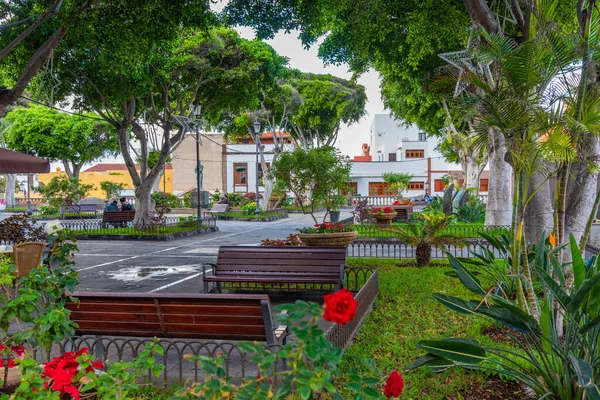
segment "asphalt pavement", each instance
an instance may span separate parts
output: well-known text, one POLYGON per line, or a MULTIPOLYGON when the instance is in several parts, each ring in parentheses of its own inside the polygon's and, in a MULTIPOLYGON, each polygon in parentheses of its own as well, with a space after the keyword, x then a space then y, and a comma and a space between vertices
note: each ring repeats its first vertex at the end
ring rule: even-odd
MULTIPOLYGON (((77 242, 79 250, 75 258, 76 263, 75 267, 79 272, 80 283, 76 290, 91 291, 166 293, 201 293, 203 288, 202 279, 202 264, 216 261, 218 249, 220 245, 259 245, 264 238, 283 239, 291 233, 296 233, 296 229, 314 224, 310 215, 290 214, 288 218, 270 222, 256 222, 218 221, 218 232, 164 242, 148 241, 100 241, 82 240, 77 242)), ((342 219, 351 216, 348 212, 342 214, 342 219)))

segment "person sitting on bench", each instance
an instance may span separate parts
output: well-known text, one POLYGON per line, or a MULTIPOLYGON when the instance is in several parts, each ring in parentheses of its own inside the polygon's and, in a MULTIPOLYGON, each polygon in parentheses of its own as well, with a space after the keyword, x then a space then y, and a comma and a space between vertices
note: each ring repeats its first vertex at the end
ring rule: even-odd
POLYGON ((121 211, 127 211, 134 210, 134 207, 128 202, 127 201, 125 197, 122 197, 120 200, 121 207, 121 211))
POLYGON ((118 204, 117 200, 114 200, 106 205, 104 212, 114 212, 118 211, 118 204))

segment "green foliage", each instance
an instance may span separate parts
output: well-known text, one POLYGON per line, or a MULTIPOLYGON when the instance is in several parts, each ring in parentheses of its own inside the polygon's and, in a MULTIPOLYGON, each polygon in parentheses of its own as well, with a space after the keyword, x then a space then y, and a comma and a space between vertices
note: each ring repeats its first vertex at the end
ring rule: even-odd
POLYGON ((30 214, 15 214, 0 221, 0 241, 17 244, 31 241, 35 242, 42 241, 45 235, 42 227, 36 224, 36 221, 30 218, 30 214))
POLYGON ((423 212, 432 213, 438 213, 443 212, 443 199, 438 196, 435 196, 431 201, 423 210, 423 212))
POLYGON ((462 206, 457 207, 456 216, 457 221, 461 222, 470 223, 481 222, 485 220, 485 215, 486 211, 485 206, 478 198, 479 202, 469 202, 462 206))
POLYGON ((5 134, 8 147, 18 151, 25 152, 55 161, 61 161, 66 164, 70 164, 71 172, 78 170, 85 164, 107 155, 117 155, 119 148, 115 132, 109 125, 94 114, 72 115, 49 108, 32 104, 26 108, 21 107, 13 110, 4 118, 11 124, 5 134))
POLYGON ((56 215, 59 214, 60 210, 60 208, 52 206, 41 206, 39 210, 40 214, 44 216, 52 215, 56 215))
POLYGON ((241 210, 244 215, 251 215, 255 213, 256 211, 256 203, 257 202, 253 201, 246 204, 241 207, 241 210))
POLYGON ((106 195, 106 199, 110 199, 119 196, 121 192, 126 186, 122 183, 118 183, 110 181, 101 181, 100 184, 100 188, 104 191, 106 195))
POLYGON ((395 191, 397 196, 400 197, 403 191, 407 189, 408 186, 412 179, 413 175, 408 173, 401 173, 387 172, 382 175, 384 182, 388 183, 389 186, 392 191, 395 191))
POLYGON ((337 150, 332 147, 313 148, 307 151, 299 147, 292 152, 284 152, 274 164, 276 177, 286 189, 294 194, 303 212, 309 212, 316 223, 314 213, 319 203, 323 203, 328 212, 339 206, 339 194, 346 187, 346 183, 350 180, 350 164, 341 158, 337 150))
MULTIPOLYGON (((339 389, 330 381, 339 376, 339 366, 342 360, 343 350, 335 347, 325 338, 324 333, 317 323, 323 315, 323 307, 315 303, 298 300, 293 304, 284 304, 274 307, 282 313, 276 315, 277 322, 288 327, 295 340, 286 344, 282 348, 266 349, 263 344, 256 342, 239 342, 238 346, 248 357, 250 361, 258 365, 258 376, 246 378, 239 383, 234 383, 234 378, 228 375, 225 366, 225 355, 215 359, 203 356, 189 356, 189 360, 197 362, 200 369, 206 373, 206 378, 178 392, 174 399, 191 399, 199 396, 207 400, 221 400, 224 396, 239 399, 260 399, 271 398, 275 400, 289 399, 292 394, 304 400, 327 396, 337 400, 342 399, 339 389), (282 360, 287 360, 287 368, 275 372, 275 365, 282 360), (273 385, 275 376, 278 380, 277 388, 273 385)), ((352 381, 342 389, 358 399, 384 399, 380 383, 382 374, 373 361, 356 359, 364 365, 368 366, 368 370, 359 375, 350 370, 349 376, 352 381)))
POLYGON ((416 262, 418 266, 425 266, 430 262, 431 247, 444 248, 450 245, 457 246, 465 246, 464 239, 444 232, 450 225, 454 216, 447 216, 442 213, 422 213, 420 221, 399 226, 393 226, 382 230, 392 233, 399 241, 415 247, 416 262))
POLYGON ((73 179, 69 178, 65 175, 59 175, 52 178, 46 185, 36 187, 35 190, 42 195, 46 203, 53 207, 57 208, 63 205, 76 205, 81 199, 86 197, 92 189, 94 191, 94 185, 90 184, 81 184, 78 179, 73 179))
POLYGON ((157 207, 162 206, 166 206, 169 208, 176 208, 181 207, 181 200, 175 195, 171 193, 159 192, 154 192, 152 195, 152 199, 155 203, 157 207))
POLYGON ((600 315, 600 263, 596 256, 585 262, 572 235, 570 248, 574 274, 576 278, 573 290, 569 294, 563 289, 564 281, 563 266, 556 261, 555 254, 557 250, 547 245, 542 237, 534 255, 534 264, 541 281, 540 295, 534 300, 540 304, 541 313, 538 321, 516 304, 500 295, 487 293, 487 284, 471 272, 461 261, 449 256, 453 269, 464 286, 482 300, 467 300, 441 293, 433 295, 437 300, 448 308, 466 315, 478 316, 491 321, 505 330, 518 350, 506 350, 480 344, 474 340, 448 339, 421 341, 418 347, 430 353, 406 367, 410 369, 426 366, 439 366, 443 363, 444 369, 456 365, 498 371, 529 386, 538 397, 549 396, 567 400, 593 398, 600 390, 597 384, 600 378, 600 365, 596 362, 600 356, 600 315), (564 324, 557 328, 556 319, 560 312, 564 317, 564 324), (508 329, 518 330, 522 337, 517 339, 508 329), (520 357, 520 363, 516 364, 511 360, 513 356, 520 357))

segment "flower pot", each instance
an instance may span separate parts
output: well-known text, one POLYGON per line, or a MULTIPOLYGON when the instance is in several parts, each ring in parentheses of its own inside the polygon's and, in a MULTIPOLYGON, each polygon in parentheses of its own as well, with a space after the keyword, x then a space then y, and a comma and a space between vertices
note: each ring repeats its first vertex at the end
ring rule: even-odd
POLYGON ((393 213, 374 213, 373 215, 376 220, 376 223, 377 227, 390 227, 391 225, 392 220, 396 217, 397 213, 395 212, 391 212, 393 213))
POLYGON ((329 247, 334 246, 346 246, 354 241, 358 237, 358 232, 354 231, 349 232, 323 233, 308 234, 299 233, 299 237, 302 242, 308 246, 325 246, 329 247))
POLYGON ((340 215, 340 211, 330 211, 330 222, 334 223, 338 223, 339 221, 340 215))

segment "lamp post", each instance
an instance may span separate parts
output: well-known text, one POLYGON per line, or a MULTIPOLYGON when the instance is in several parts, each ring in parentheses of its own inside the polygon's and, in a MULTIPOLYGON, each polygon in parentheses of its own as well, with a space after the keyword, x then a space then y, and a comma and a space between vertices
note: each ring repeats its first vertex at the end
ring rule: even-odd
POLYGON ((350 161, 350 157, 351 156, 347 155, 345 157, 346 162, 349 162, 350 161))
POLYGON ((203 167, 200 161, 199 152, 200 143, 199 132, 199 124, 197 121, 197 119, 200 114, 200 105, 194 105, 193 110, 194 119, 196 120, 195 127, 196 139, 195 137, 196 145, 196 158, 197 198, 197 221, 202 221, 201 202, 202 181, 201 177, 203 172, 203 167))
POLYGON ((259 196, 259 180, 258 176, 259 166, 259 138, 261 125, 260 122, 256 120, 253 124, 254 131, 255 135, 256 151, 256 166, 255 170, 256 180, 256 198, 255 200, 256 204, 256 208, 255 213, 258 217, 260 215, 259 196))

